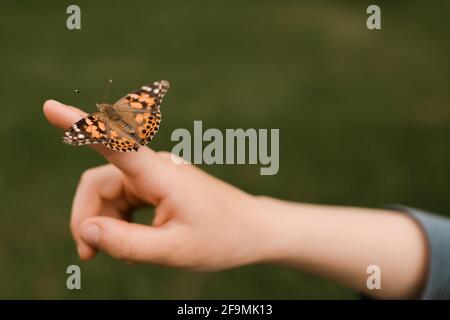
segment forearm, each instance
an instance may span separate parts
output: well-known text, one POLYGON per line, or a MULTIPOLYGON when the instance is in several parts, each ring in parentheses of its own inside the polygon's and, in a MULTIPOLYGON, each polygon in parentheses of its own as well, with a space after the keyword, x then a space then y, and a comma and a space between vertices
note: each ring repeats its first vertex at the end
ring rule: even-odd
POLYGON ((333 280, 356 290, 377 298, 417 298, 423 286, 426 272, 427 251, 425 237, 419 226, 405 214, 383 210, 359 208, 299 204, 260 197, 258 201, 263 221, 268 225, 264 242, 264 260, 275 263, 291 266, 316 275, 333 280), (368 276, 366 272, 368 265, 380 266, 382 283, 381 290, 368 290, 366 283, 368 276))

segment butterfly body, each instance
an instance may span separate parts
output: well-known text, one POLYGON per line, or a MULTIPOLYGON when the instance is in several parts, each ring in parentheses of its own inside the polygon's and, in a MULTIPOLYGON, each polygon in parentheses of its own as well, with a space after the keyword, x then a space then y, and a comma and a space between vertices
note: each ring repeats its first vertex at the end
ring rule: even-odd
POLYGON ((97 106, 99 110, 109 121, 113 121, 114 122, 126 132, 130 134, 135 133, 135 130, 133 126, 133 120, 129 118, 132 116, 132 112, 128 113, 120 112, 116 111, 114 105, 104 103, 102 104, 98 104, 97 106))
POLYGON ((168 81, 163 80, 142 87, 120 99, 113 105, 105 103, 97 104, 98 111, 85 117, 77 122, 64 133, 63 141, 68 144, 78 146, 88 144, 96 144, 100 143, 113 150, 123 152, 136 151, 142 146, 149 142, 158 131, 161 119, 160 105, 164 96, 169 88, 168 81))
POLYGON ((113 105, 105 103, 101 103, 103 104, 97 104, 97 107, 99 111, 113 120, 115 120, 120 119, 120 115, 116 112, 113 105))

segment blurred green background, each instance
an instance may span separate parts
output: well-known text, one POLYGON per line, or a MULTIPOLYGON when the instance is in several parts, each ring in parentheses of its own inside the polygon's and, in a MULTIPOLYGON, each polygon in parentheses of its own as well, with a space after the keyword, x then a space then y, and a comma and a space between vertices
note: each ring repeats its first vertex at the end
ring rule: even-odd
MULTIPOLYGON (((108 78, 114 80, 108 99, 112 103, 127 92, 153 80, 168 79, 172 85, 162 107, 163 119, 161 130, 150 146, 156 150, 170 150, 175 143, 170 141, 170 132, 179 127, 193 129, 193 120, 203 120, 203 128, 280 128, 280 172, 274 176, 259 176, 259 165, 230 165, 202 166, 205 170, 254 194, 266 194, 289 200, 318 203, 378 207, 390 203, 401 203, 446 214, 450 205, 450 90, 449 1, 395 1, 377 1, 382 11, 382 31, 371 31, 366 28, 366 8, 371 2, 359 1, 334 2, 330 1, 201 1, 75 1, 2 1, 0 5, 0 77, 1 109, 0 142, 2 146, 0 184, 0 298, 135 298, 139 299, 174 298, 327 298, 355 298, 356 294, 335 284, 294 271, 272 266, 253 266, 212 274, 201 274, 145 265, 131 266, 102 255, 91 262, 79 262, 68 228, 71 202, 80 174, 86 169, 103 163, 103 159, 88 148, 76 149, 61 143, 61 132, 47 124, 41 110, 44 99, 52 98, 93 111, 104 93, 108 78), (82 291, 66 290, 66 267, 76 263, 82 267, 82 291), (66 28, 66 8, 70 3, 81 6, 82 30, 72 32, 66 28), (73 94, 78 88, 82 95, 73 94)), ((149 221, 148 213, 141 212, 141 221, 149 221)))

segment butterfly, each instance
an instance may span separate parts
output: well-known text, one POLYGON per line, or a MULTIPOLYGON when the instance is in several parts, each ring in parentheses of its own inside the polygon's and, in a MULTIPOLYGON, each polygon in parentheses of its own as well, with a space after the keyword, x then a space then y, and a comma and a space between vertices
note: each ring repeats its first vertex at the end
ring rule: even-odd
POLYGON ((64 132, 63 141, 68 144, 76 146, 91 144, 102 144, 113 150, 123 152, 138 151, 139 148, 150 142, 159 129, 161 118, 160 106, 164 96, 167 92, 169 88, 169 81, 163 80, 144 86, 120 99, 113 105, 105 103, 97 104, 98 111, 91 114, 74 123, 71 127, 64 132))

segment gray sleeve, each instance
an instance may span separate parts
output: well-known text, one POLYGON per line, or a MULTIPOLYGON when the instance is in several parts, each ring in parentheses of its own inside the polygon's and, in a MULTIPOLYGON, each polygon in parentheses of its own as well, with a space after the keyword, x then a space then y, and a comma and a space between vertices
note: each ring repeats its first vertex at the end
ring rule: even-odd
POLYGON ((408 214, 415 219, 422 228, 427 237, 429 253, 428 270, 427 278, 425 288, 420 299, 428 300, 433 299, 450 299, 450 219, 445 217, 425 212, 421 210, 399 205, 392 205, 388 207, 408 214))

